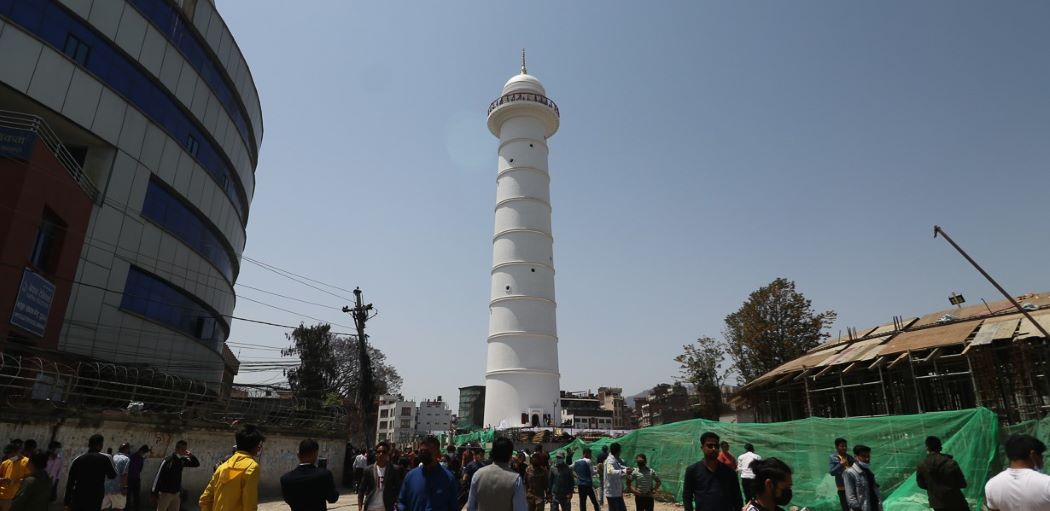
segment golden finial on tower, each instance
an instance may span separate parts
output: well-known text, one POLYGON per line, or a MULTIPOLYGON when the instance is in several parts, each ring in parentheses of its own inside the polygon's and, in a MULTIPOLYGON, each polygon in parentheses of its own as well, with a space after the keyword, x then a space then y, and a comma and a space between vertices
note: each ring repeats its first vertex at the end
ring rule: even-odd
POLYGON ((522 53, 521 74, 527 74, 526 61, 526 52, 524 47, 522 50, 522 53))

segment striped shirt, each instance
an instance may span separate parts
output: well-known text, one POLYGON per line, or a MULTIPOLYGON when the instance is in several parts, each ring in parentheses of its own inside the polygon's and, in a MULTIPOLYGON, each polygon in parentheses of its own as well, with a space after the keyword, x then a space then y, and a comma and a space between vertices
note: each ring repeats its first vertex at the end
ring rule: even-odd
POLYGON ((653 491, 655 485, 655 481, 658 477, 655 471, 648 467, 637 469, 630 475, 632 487, 636 492, 646 495, 653 491))

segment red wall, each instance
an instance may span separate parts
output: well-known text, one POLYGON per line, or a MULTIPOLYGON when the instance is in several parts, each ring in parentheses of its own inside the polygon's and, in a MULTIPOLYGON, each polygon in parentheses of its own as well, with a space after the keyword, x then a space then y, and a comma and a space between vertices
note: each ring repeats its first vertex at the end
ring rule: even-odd
POLYGON ((30 161, 24 161, 0 156, 0 351, 19 351, 17 344, 9 340, 13 334, 29 338, 32 345, 49 349, 56 348, 93 205, 88 196, 42 142, 38 139, 35 143, 30 161), (54 273, 39 272, 56 286, 54 297, 50 309, 45 335, 43 339, 10 324, 11 317, 25 266, 30 266, 29 261, 45 206, 58 216, 68 226, 59 251, 54 273))

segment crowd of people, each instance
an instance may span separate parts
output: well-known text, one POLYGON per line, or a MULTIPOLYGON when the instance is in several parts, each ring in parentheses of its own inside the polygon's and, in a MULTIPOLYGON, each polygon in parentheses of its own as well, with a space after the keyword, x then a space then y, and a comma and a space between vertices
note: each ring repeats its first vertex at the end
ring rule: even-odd
MULTIPOLYGON (((643 452, 636 455, 632 466, 621 459, 622 446, 615 442, 601 448, 597 456, 587 447, 575 462, 573 449, 564 449, 551 456, 540 443, 533 449, 515 450, 511 439, 497 438, 487 453, 481 446, 442 449, 437 437, 427 436, 413 449, 399 450, 385 441, 371 449, 357 452, 350 466, 358 511, 496 511, 552 511, 571 511, 574 494, 578 496, 580 510, 627 511, 626 498, 632 495, 636 511, 652 511, 663 482, 643 452)), ((731 455, 730 444, 711 431, 699 436, 702 459, 684 469, 682 499, 685 511, 779 511, 792 500, 792 469, 782 459, 761 457, 750 443, 739 457, 731 455)), ((142 468, 151 448, 145 444, 133 452, 128 442, 103 454, 104 437, 97 434, 90 437, 87 452, 73 459, 66 474, 64 504, 66 511, 139 510, 142 468)), ((38 450, 35 440, 14 441, 5 447, 0 469, 0 511, 45 511, 56 500, 64 463, 59 442, 52 442, 46 450, 38 450)), ((1046 445, 1030 435, 1012 435, 1004 445, 1011 465, 986 483, 986 508, 992 511, 1050 510, 1050 476, 1041 473, 1046 445)), ((212 476, 198 500, 201 511, 254 511, 258 508, 259 460, 265 437, 254 426, 246 426, 237 433, 232 455, 214 466, 212 476)), ((851 451, 845 438, 837 438, 826 471, 834 478, 842 511, 883 511, 882 493, 872 466, 872 448, 857 444, 851 451)), ((298 444, 299 465, 280 478, 282 497, 292 511, 322 511, 340 498, 331 472, 319 464, 319 443, 308 438, 298 444)), ((916 466, 916 483, 926 491, 931 509, 949 511, 971 509, 961 490, 968 485, 962 469, 952 456, 943 453, 940 438, 928 437, 925 442, 927 456, 916 466)), ((178 441, 173 452, 164 457, 150 487, 150 507, 160 511, 179 511, 183 499, 182 470, 201 466, 184 441, 178 441)))

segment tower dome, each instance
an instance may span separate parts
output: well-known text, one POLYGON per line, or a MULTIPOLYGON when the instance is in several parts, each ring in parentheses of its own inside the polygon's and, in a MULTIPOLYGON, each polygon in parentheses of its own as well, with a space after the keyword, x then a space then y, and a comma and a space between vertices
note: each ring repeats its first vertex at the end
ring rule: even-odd
POLYGON ((540 81, 535 77, 526 73, 521 73, 509 79, 503 88, 502 93, 506 94, 514 92, 528 92, 537 93, 542 95, 546 95, 546 91, 540 81))
POLYGON ((560 111, 554 101, 547 97, 545 89, 539 80, 528 73, 525 63, 525 55, 523 49, 521 72, 508 80, 502 90, 501 96, 491 103, 488 110, 488 126, 490 131, 499 138, 504 121, 511 118, 524 115, 539 119, 545 126, 545 138, 554 134, 559 126, 560 111))

